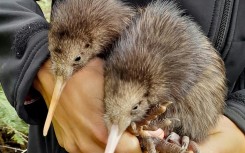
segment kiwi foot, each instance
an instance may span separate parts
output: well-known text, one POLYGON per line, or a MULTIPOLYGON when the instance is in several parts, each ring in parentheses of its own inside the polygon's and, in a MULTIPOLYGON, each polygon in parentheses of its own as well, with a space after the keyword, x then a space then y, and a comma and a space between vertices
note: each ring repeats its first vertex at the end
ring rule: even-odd
MULTIPOLYGON (((173 103, 171 102, 167 102, 161 105, 160 104, 152 106, 147 113, 146 117, 141 121, 139 122, 132 122, 128 129, 130 132, 137 136, 139 135, 139 131, 143 130, 142 129, 143 126, 144 130, 153 130, 153 131, 158 129, 159 128, 151 125, 150 126, 151 121, 156 119, 157 117, 165 112, 168 106, 169 105, 173 103)), ((166 120, 166 126, 167 126, 172 123, 168 120, 166 120)))
POLYGON ((190 140, 188 136, 183 136, 182 138, 177 134, 175 132, 171 132, 171 133, 166 139, 166 141, 172 143, 181 147, 182 151, 181 153, 183 153, 187 152, 187 151, 190 147, 194 153, 200 153, 200 151, 199 151, 197 143, 194 143, 196 142, 190 140))

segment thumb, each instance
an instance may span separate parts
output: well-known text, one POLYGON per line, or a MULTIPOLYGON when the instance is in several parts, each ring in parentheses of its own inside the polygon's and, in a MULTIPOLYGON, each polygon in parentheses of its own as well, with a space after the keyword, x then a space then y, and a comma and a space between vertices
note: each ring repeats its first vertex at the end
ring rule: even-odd
POLYGON ((127 132, 124 132, 120 140, 117 148, 116 149, 116 153, 142 153, 141 150, 139 142, 137 138, 138 137, 136 137, 133 135, 127 132), (126 146, 128 147, 125 147, 126 146))

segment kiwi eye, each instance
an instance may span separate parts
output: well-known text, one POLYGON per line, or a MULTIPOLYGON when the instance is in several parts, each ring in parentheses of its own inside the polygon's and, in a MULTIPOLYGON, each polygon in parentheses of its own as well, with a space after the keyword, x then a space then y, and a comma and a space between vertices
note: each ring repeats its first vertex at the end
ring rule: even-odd
POLYGON ((62 37, 66 34, 64 33, 66 32, 62 31, 59 33, 60 37, 62 37))
POLYGON ((137 110, 139 106, 138 104, 135 106, 134 106, 133 110, 137 110))
POLYGON ((133 106, 131 111, 131 115, 135 115, 139 113, 140 106, 142 102, 141 100, 139 103, 133 106))
POLYGON ((79 56, 75 58, 76 63, 77 62, 81 60, 81 57, 79 56))
POLYGON ((88 48, 90 47, 90 44, 84 44, 86 45, 83 47, 88 48))
POLYGON ((139 103, 134 106, 132 110, 135 111, 138 109, 142 102, 143 101, 139 101, 139 103))

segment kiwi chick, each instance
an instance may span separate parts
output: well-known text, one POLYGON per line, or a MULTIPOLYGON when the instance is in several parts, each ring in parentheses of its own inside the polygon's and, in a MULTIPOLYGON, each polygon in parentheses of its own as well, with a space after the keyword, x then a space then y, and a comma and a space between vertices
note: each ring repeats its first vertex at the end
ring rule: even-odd
POLYGON ((56 79, 56 83, 49 110, 44 129, 44 135, 46 135, 52 119, 53 114, 61 93, 68 79, 76 72, 86 65, 89 60, 107 50, 110 45, 116 40, 129 23, 134 13, 133 9, 125 4, 118 0, 65 0, 65 1, 58 3, 54 7, 52 14, 48 38, 49 36, 49 47, 51 58, 53 73, 56 79))
POLYGON ((183 15, 183 11, 179 10, 173 2, 164 2, 158 1, 148 5, 140 14, 134 18, 128 29, 124 31, 113 49, 112 53, 106 62, 105 69, 105 95, 104 99, 105 105, 105 122, 110 132, 106 153, 113 152, 117 143, 122 133, 130 126, 132 122, 140 122, 145 118, 150 106, 157 104, 164 104, 167 102, 172 102, 165 112, 156 119, 151 122, 151 124, 163 129, 167 134, 173 131, 182 136, 188 136, 194 141, 199 142, 206 138, 209 130, 214 127, 220 115, 223 111, 226 92, 225 70, 223 61, 207 38, 203 34, 197 25, 188 17, 183 15), (166 118, 177 118, 181 121, 173 121, 171 125, 167 127, 161 125, 166 118))

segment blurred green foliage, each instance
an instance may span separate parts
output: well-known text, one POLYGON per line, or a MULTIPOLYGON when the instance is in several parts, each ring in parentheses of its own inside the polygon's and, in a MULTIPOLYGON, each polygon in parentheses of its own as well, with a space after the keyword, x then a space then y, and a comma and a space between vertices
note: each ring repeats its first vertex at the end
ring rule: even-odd
POLYGON ((27 143, 28 125, 19 118, 15 110, 14 109, 7 100, 5 96, 1 86, 0 87, 0 129, 3 131, 7 131, 7 134, 11 134, 12 136, 12 140, 17 143, 23 145, 27 143))
POLYGON ((51 10, 50 12, 51 8, 51 0, 41 0, 37 2, 41 8, 47 21, 49 22, 50 20, 50 14, 51 10))

